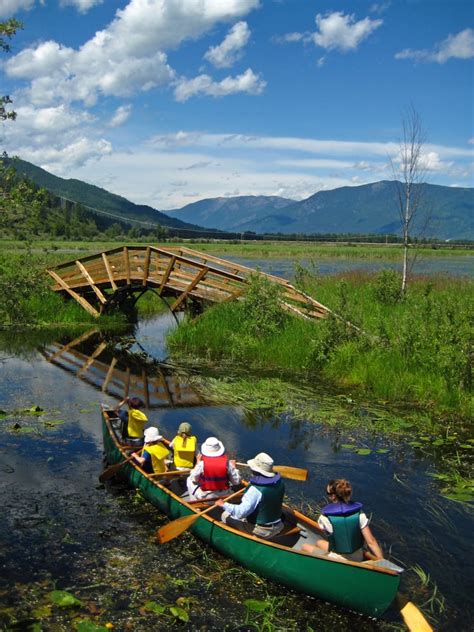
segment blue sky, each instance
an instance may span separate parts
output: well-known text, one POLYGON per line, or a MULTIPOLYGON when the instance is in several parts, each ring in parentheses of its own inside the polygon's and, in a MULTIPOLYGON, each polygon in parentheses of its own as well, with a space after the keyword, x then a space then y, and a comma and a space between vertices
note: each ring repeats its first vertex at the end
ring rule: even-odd
POLYGON ((329 1, 314 0, 0 0, 0 22, 14 16, 25 24, 12 40, 12 51, 0 57, 1 94, 11 94, 18 117, 1 125, 0 147, 63 177, 81 179, 138 202, 163 210, 176 208, 203 198, 236 195, 276 195, 300 200, 320 190, 393 178, 389 158, 397 165, 402 116, 411 103, 420 115, 427 137, 422 158, 429 182, 451 186, 473 186, 474 146, 473 111, 474 3, 462 0, 329 1))

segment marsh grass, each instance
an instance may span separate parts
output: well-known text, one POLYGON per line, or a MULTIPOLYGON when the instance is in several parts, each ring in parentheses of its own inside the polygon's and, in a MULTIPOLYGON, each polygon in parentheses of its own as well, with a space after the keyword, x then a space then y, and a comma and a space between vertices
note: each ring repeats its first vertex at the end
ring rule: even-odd
POLYGON ((288 317, 271 332, 258 335, 252 332, 243 302, 226 303, 211 308, 197 320, 187 322, 169 335, 169 346, 175 355, 201 358, 215 364, 227 362, 255 371, 276 371, 297 381, 321 381, 368 399, 460 416, 469 420, 474 414, 472 393, 474 281, 443 278, 419 278, 412 281, 407 298, 403 301, 393 300, 392 292, 381 293, 380 284, 394 282, 387 276, 351 273, 332 277, 299 276, 300 287, 341 316, 317 322, 306 321, 288 317), (364 333, 347 326, 345 320, 357 325, 364 333))

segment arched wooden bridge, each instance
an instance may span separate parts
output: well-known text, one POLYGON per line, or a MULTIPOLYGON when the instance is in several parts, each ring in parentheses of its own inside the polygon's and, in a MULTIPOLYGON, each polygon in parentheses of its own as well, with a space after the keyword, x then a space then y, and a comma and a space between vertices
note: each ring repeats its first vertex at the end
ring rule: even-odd
POLYGON ((282 308, 299 316, 307 318, 323 318, 331 311, 320 303, 297 289, 285 280, 208 254, 182 247, 159 248, 151 246, 122 246, 110 250, 64 263, 46 270, 55 281, 54 290, 70 295, 86 310, 95 317, 111 308, 125 308, 126 304, 134 303, 144 292, 151 290, 164 298, 172 298, 170 308, 172 312, 183 310, 186 305, 199 305, 201 309, 205 303, 237 300, 244 294, 252 274, 259 274, 282 286, 282 308))

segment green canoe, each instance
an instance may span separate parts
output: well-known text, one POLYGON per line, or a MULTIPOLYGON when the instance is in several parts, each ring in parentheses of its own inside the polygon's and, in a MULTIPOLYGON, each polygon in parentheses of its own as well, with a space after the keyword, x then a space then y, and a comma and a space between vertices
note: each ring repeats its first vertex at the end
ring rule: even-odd
MULTIPOLYGON (((236 530, 219 521, 220 512, 218 508, 196 520, 190 529, 194 534, 221 553, 261 576, 290 587, 295 590, 370 616, 379 616, 390 606, 396 595, 400 580, 399 574, 391 569, 378 567, 369 562, 360 563, 334 560, 324 557, 317 557, 298 550, 303 543, 313 541, 317 535, 314 521, 286 505, 284 510, 289 526, 271 542, 236 530)), ((160 483, 160 479, 147 474, 136 464, 128 461, 117 472, 137 489, 154 505, 173 519, 199 512, 199 505, 187 503, 179 494, 179 487, 175 485, 168 487, 160 483)), ((112 411, 103 410, 102 415, 104 447, 108 463, 113 464, 124 461, 129 455, 119 441, 118 421, 112 411)))

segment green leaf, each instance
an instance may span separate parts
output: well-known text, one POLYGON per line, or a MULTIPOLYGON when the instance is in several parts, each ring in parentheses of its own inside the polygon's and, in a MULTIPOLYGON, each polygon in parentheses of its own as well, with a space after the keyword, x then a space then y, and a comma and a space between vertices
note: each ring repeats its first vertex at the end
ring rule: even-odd
POLYGON ((424 445, 417 441, 411 441, 413 442, 409 442, 409 445, 415 448, 422 448, 423 446, 424 445))
POLYGON ((385 448, 380 448, 375 451, 379 454, 384 454, 389 452, 389 449, 385 448))
POLYGON ((244 605, 250 610, 254 611, 255 612, 262 612, 267 609, 269 606, 268 602, 257 600, 249 599, 244 601, 244 605))
POLYGON ((49 420, 43 422, 46 427, 55 427, 59 425, 63 424, 66 422, 63 420, 49 420))
POLYGON ((72 594, 66 591, 56 590, 49 593, 48 597, 53 603, 60 607, 70 607, 81 606, 83 603, 72 594))
POLYGON ((356 450, 356 453, 360 455, 367 455, 371 454, 372 450, 367 448, 360 448, 356 450))
POLYGON ((433 446, 438 446, 445 445, 446 442, 445 439, 441 438, 435 439, 432 443, 433 446))
POLYGON ((351 449, 355 448, 355 445, 353 444, 348 444, 344 443, 346 444, 341 444, 341 448, 347 449, 351 449))
POLYGON ((469 444, 460 444, 459 446, 460 448, 469 449, 473 449, 474 447, 473 445, 469 444))
POLYGON ((171 606, 170 609, 171 614, 176 618, 184 622, 188 622, 189 620, 189 615, 187 611, 180 607, 176 606, 171 606))
POLYGON ((149 610, 157 614, 164 614, 166 610, 166 606, 164 606, 154 601, 147 601, 144 605, 144 609, 149 610))
POLYGON ((82 619, 76 623, 75 627, 76 627, 77 632, 110 632, 108 628, 104 626, 97 624, 90 620, 82 619))

